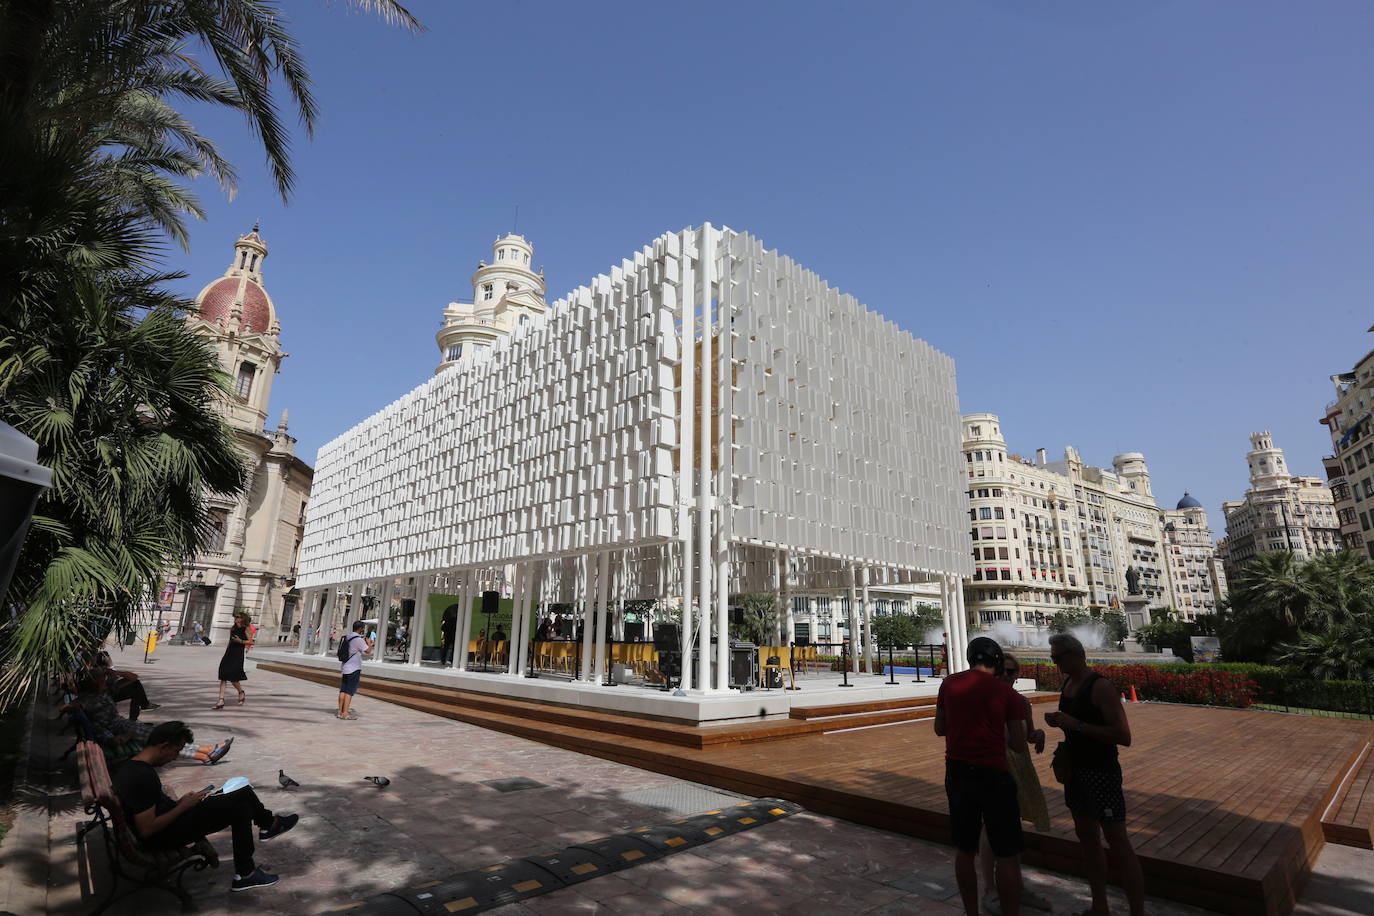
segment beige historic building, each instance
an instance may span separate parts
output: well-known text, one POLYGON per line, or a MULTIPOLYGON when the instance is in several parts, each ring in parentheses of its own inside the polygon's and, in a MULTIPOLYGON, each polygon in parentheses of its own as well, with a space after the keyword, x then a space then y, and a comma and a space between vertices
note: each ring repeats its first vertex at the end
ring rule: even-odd
POLYGON ((1167 607, 1175 599, 1169 570, 1163 516, 1153 497, 1148 469, 1143 455, 1133 452, 1115 456, 1111 470, 1084 464, 1075 448, 1066 448, 1063 460, 1049 463, 1042 448, 1033 460, 1009 453, 995 414, 971 414, 962 418, 975 572, 965 586, 971 626, 1012 625, 1026 635, 1040 628, 1057 612, 1072 608, 1098 615, 1105 610, 1121 610, 1132 578, 1151 607, 1167 607))
POLYGON ((1327 427, 1332 441, 1332 454, 1324 458, 1324 464, 1337 515, 1343 545, 1374 559, 1374 537, 1369 533, 1374 525, 1374 432, 1371 418, 1374 405, 1374 350, 1359 360, 1350 372, 1330 376, 1337 397, 1328 404, 1320 422, 1327 427))
POLYGON ((263 264, 269 252, 255 228, 235 243, 233 258, 224 275, 205 286, 196 298, 197 312, 187 317, 190 326, 214 345, 222 367, 232 379, 232 394, 223 402, 223 414, 233 429, 250 470, 250 485, 237 500, 208 495, 215 534, 210 547, 182 569, 170 570, 155 615, 188 634, 197 620, 216 643, 223 644, 235 609, 247 609, 259 627, 259 642, 273 640, 288 631, 296 618, 293 586, 313 469, 297 457, 284 409, 276 429, 266 429, 272 385, 285 353, 281 347, 279 318, 263 280, 263 264))
POLYGON ((501 337, 510 335, 516 328, 545 313, 545 282, 542 269, 537 273, 532 270, 533 247, 523 236, 509 234, 494 241, 491 264, 480 260, 472 277, 473 297, 471 302, 453 301, 444 309, 441 327, 436 336, 441 358, 435 374, 454 365, 465 356, 472 356, 490 349, 501 337))
POLYGON ((1268 430, 1250 435, 1251 449, 1247 456, 1250 485, 1243 500, 1225 502, 1222 506, 1226 521, 1226 573, 1232 581, 1250 559, 1262 552, 1288 550, 1301 560, 1342 549, 1343 544, 1332 492, 1320 478, 1291 475, 1283 449, 1274 446, 1272 434, 1268 430))
POLYGON ((1181 620, 1191 620, 1200 615, 1215 613, 1218 604, 1226 595, 1226 581, 1219 562, 1205 510, 1199 502, 1186 492, 1175 509, 1163 512, 1166 549, 1166 568, 1173 596, 1172 604, 1181 620))

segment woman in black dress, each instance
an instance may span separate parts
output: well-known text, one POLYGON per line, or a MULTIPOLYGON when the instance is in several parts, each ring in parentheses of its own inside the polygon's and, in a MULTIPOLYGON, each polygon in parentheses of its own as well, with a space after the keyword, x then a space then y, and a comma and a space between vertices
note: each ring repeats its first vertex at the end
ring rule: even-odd
POLYGON ((249 641, 249 630, 250 616, 245 612, 234 612, 234 622, 225 651, 220 663, 218 673, 220 683, 218 700, 212 710, 223 709, 226 683, 232 684, 238 695, 238 705, 244 705, 246 701, 246 693, 239 684, 247 678, 244 669, 244 659, 246 647, 249 641))

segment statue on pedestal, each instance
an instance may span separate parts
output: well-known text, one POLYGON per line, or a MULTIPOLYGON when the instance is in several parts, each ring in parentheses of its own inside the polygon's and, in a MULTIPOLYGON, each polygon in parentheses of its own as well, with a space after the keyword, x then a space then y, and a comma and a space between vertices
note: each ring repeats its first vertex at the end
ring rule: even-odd
POLYGON ((1125 574, 1128 587, 1128 594, 1133 595, 1141 595, 1140 583, 1141 573, 1133 566, 1129 566, 1125 574))

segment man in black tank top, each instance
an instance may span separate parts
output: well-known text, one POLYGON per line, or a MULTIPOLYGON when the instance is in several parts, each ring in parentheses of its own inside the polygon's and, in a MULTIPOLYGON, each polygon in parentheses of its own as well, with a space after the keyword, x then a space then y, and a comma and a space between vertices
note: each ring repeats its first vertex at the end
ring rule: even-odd
POLYGON ((1111 916, 1106 893, 1107 860, 1100 838, 1105 837, 1118 862, 1122 886, 1130 905, 1131 916, 1144 916, 1143 876, 1125 827, 1125 802, 1117 746, 1129 747, 1132 739, 1126 714, 1114 685, 1088 667, 1082 642, 1068 634, 1056 634, 1049 639, 1052 660, 1065 675, 1058 711, 1045 714, 1047 725, 1063 729, 1070 770, 1065 786, 1066 804, 1072 813, 1092 893, 1093 908, 1081 916, 1111 916))

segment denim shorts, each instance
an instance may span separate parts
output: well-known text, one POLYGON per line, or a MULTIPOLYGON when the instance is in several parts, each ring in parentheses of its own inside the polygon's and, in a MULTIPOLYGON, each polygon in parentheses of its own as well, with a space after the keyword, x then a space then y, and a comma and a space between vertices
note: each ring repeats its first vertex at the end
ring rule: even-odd
POLYGON ((361 677, 361 670, 341 675, 341 681, 340 692, 345 694, 352 695, 356 694, 361 677))

